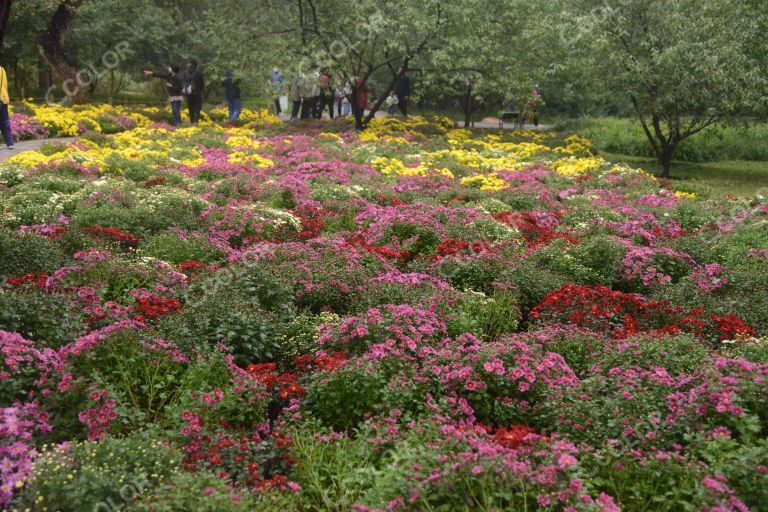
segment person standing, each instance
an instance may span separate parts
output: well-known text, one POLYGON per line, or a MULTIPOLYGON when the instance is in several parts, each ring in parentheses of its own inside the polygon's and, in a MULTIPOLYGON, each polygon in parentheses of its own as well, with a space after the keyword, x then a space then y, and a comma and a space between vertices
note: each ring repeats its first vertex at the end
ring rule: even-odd
POLYGON ((320 76, 319 82, 320 90, 318 113, 317 118, 320 119, 327 105, 328 108, 330 119, 334 119, 334 101, 335 95, 331 83, 331 74, 325 69, 320 76))
POLYGON ((302 98, 301 119, 304 120, 316 117, 316 109, 319 102, 319 74, 317 71, 316 67, 312 67, 309 73, 303 75, 303 79, 301 85, 302 98))
POLYGON ((538 84, 535 84, 532 89, 531 94, 531 102, 529 107, 531 111, 531 116, 535 127, 538 127, 539 124, 538 111, 539 106, 543 103, 541 95, 541 91, 538 84))
POLYGON ((291 115, 290 120, 295 122, 298 118, 302 103, 302 97, 301 86, 303 78, 301 73, 297 72, 292 81, 288 86, 288 95, 291 102, 291 115))
POLYGON ((172 118, 172 126, 181 126, 181 110, 183 98, 183 82, 180 73, 181 67, 177 64, 172 64, 166 72, 155 72, 148 70, 143 71, 145 75, 165 80, 164 86, 169 95, 169 103, 171 108, 172 118))
POLYGON ((190 120, 193 125, 199 123, 203 103, 204 81, 204 74, 199 70, 197 60, 191 59, 185 74, 183 92, 187 99, 187 103, 189 112, 190 120))
POLYGON ((398 100, 396 96, 394 91, 391 91, 390 94, 385 101, 385 105, 386 105, 388 110, 388 114, 390 117, 395 115, 398 104, 398 100))
POLYGON ((239 119, 242 109, 242 104, 241 91, 239 86, 241 81, 239 78, 235 78, 232 69, 225 72, 225 77, 222 83, 228 108, 229 117, 228 119, 231 124, 239 119))
POLYGON ((408 106, 411 94, 411 80, 407 69, 403 70, 402 74, 395 87, 395 93, 397 97, 399 109, 406 119, 408 116, 408 106))
POLYGON ((0 65, 0 129, 8 149, 13 151, 14 145, 13 135, 10 123, 10 116, 9 107, 10 99, 8 87, 8 80, 6 72, 4 68, 0 65))
POLYGON ((285 81, 281 69, 276 65, 272 71, 271 81, 273 102, 274 102, 276 116, 280 116, 282 112, 280 101, 280 99, 285 87, 285 81))
MULTIPOLYGON (((357 107, 361 116, 364 114, 368 107, 368 99, 369 85, 367 80, 358 79, 356 83, 357 107)), ((357 115, 357 112, 353 112, 354 115, 357 115)))

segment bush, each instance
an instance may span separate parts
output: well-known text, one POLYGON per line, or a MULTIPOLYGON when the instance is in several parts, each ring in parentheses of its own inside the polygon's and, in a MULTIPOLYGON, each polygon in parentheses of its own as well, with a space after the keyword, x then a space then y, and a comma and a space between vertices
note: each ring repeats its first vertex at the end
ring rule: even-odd
POLYGON ((175 473, 170 480, 156 487, 149 493, 143 494, 139 501, 128 505, 125 512, 248 512, 254 510, 266 510, 255 505, 254 500, 248 491, 228 488, 226 481, 208 471, 199 471, 195 473, 175 473))
POLYGON ((489 341, 495 341, 505 334, 512 333, 518 328, 520 317, 517 294, 511 291, 495 290, 494 294, 489 297, 481 293, 471 292, 463 294, 457 297, 454 304, 447 312, 446 328, 448 333, 452 338, 464 333, 472 333, 477 337, 489 341))
POLYGON ((195 237, 182 239, 177 234, 169 232, 165 232, 152 236, 142 248, 143 252, 150 256, 175 264, 179 264, 190 261, 197 261, 206 264, 216 261, 221 261, 225 258, 225 254, 221 251, 217 249, 209 242, 202 238, 195 237))
POLYGON ((714 479, 713 475, 703 468, 699 460, 671 455, 661 452, 657 457, 638 455, 627 458, 623 453, 604 447, 584 456, 583 467, 589 472, 588 481, 596 483, 600 490, 619 498, 622 512, 643 512, 649 510, 664 512, 675 512, 683 510, 702 510, 722 504, 731 503, 728 494, 732 494, 726 483, 714 479), (703 484, 715 480, 725 492, 720 494, 703 484))
POLYGON ((181 313, 161 320, 158 327, 166 338, 174 341, 186 350, 211 347, 220 342, 230 349, 237 362, 243 366, 252 363, 281 359, 295 353, 295 346, 283 345, 290 337, 290 325, 296 317, 292 294, 289 288, 264 267, 250 263, 215 272, 196 281, 186 290, 182 298, 186 306, 181 313))
POLYGON ((35 234, 20 234, 0 229, 0 278, 8 276, 16 276, 28 273, 37 273, 42 272, 51 273, 64 265, 67 260, 62 250, 53 242, 42 236, 35 234))
POLYGON ((520 258, 515 261, 498 278, 499 282, 516 290, 519 295, 519 304, 524 318, 528 317, 529 311, 542 301, 547 294, 560 288, 568 282, 568 278, 557 271, 546 266, 532 258, 520 258))
POLYGON ((178 472, 181 455, 168 447, 162 442, 141 435, 122 439, 111 438, 96 442, 74 442, 44 450, 33 463, 32 478, 22 488, 13 504, 20 509, 38 510, 46 506, 61 512, 81 512, 85 510, 111 510, 115 507, 123 507, 145 494, 172 480, 178 472))
POLYGON ((60 294, 55 294, 34 290, 26 290, 13 292, 0 288, 0 330, 19 333, 28 339, 43 342, 50 348, 56 349, 65 344, 73 341, 86 332, 87 326, 86 319, 82 312, 81 308, 74 304, 68 296, 60 294))
POLYGON ((361 362, 352 362, 339 369, 329 372, 318 372, 313 374, 307 388, 307 409, 326 426, 338 431, 351 431, 368 417, 394 409, 409 411, 416 410, 423 406, 424 390, 410 378, 403 378, 398 382, 392 382, 391 376, 380 368, 361 362))
MULTIPOLYGON (((144 340, 137 331, 123 330, 116 332, 90 350, 84 352, 72 361, 72 369, 77 382, 85 392, 92 388, 109 390, 109 399, 115 400, 117 419, 99 429, 113 433, 125 433, 136 432, 148 424, 167 422, 175 404, 179 399, 180 385, 183 381, 187 359, 175 346, 154 339, 144 340)), ((87 400, 96 410, 100 407, 102 400, 87 400)), ((93 436, 94 429, 88 424, 93 436)))

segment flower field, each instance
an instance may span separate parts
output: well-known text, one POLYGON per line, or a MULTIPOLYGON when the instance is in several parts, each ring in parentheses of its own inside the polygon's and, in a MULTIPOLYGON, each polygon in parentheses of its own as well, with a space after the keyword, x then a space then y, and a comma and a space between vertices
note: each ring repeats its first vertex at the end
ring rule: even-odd
POLYGON ((77 142, 14 155, 0 167, 0 507, 11 510, 250 511, 458 511, 725 511, 768 510, 768 205, 767 199, 708 199, 600 158, 584 137, 532 132, 477 133, 453 128, 449 119, 378 119, 362 134, 341 121, 299 126, 282 124, 265 113, 246 111, 240 127, 223 127, 219 111, 197 127, 172 128, 158 122, 161 113, 96 107, 78 112, 40 107, 16 119, 32 137, 83 134, 77 142))

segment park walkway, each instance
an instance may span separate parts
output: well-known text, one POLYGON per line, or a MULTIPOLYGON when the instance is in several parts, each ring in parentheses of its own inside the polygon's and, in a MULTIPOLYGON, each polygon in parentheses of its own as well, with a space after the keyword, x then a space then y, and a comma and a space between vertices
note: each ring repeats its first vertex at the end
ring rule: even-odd
POLYGON ((22 152, 28 151, 39 150, 44 144, 55 143, 71 143, 78 139, 74 137, 70 137, 66 138, 54 138, 19 141, 15 143, 15 150, 9 150, 6 148, 0 148, 0 162, 4 162, 13 156, 22 152))

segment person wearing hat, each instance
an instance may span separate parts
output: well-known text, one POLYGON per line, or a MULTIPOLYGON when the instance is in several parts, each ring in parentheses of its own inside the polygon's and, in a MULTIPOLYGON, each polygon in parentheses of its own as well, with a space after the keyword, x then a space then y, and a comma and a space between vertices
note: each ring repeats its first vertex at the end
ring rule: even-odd
POLYGON ((14 147, 14 143, 13 136, 10 124, 10 119, 9 106, 10 100, 8 88, 8 80, 6 72, 4 68, 0 65, 0 129, 8 149, 13 151, 14 147))

